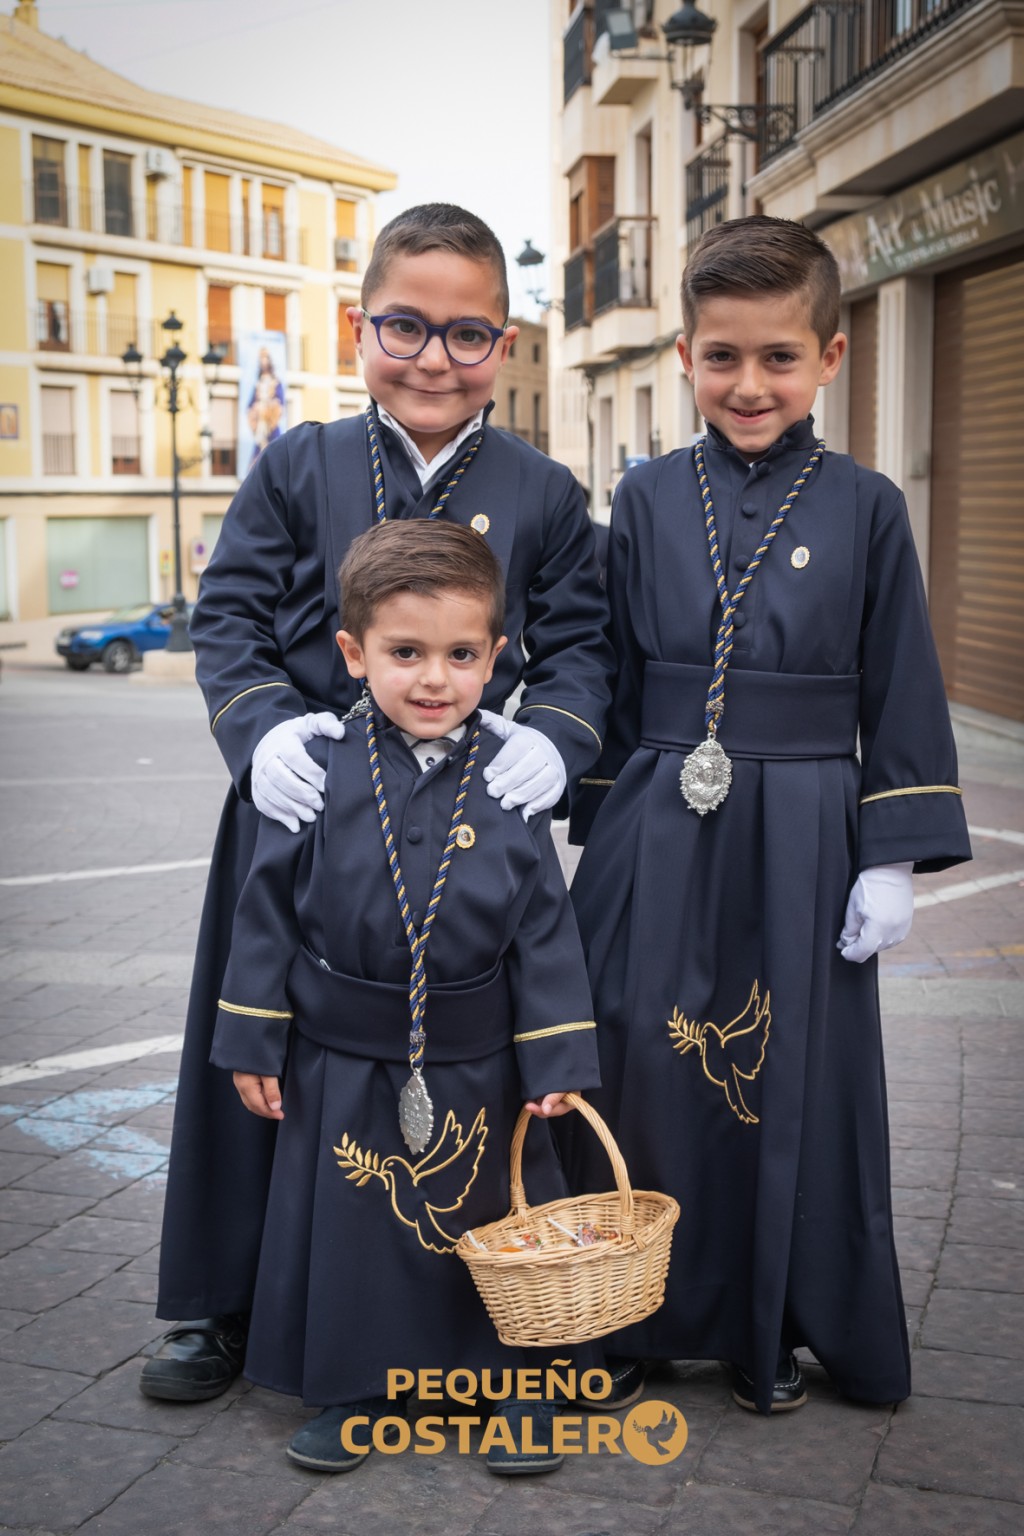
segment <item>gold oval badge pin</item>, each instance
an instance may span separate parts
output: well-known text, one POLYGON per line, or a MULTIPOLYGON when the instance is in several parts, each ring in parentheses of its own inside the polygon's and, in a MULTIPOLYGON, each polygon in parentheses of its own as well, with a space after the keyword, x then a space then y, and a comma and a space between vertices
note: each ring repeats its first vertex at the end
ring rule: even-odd
POLYGON ((482 513, 474 516, 471 520, 470 527, 479 534, 484 535, 488 532, 490 525, 490 520, 487 515, 482 513))
POLYGON ((476 834, 472 827, 464 823, 457 830, 455 839, 457 846, 461 849, 469 849, 474 846, 476 839, 476 834))
POLYGON ((802 570, 808 565, 810 558, 810 552, 807 546, 801 545, 794 549, 790 557, 791 564, 795 569, 802 570))

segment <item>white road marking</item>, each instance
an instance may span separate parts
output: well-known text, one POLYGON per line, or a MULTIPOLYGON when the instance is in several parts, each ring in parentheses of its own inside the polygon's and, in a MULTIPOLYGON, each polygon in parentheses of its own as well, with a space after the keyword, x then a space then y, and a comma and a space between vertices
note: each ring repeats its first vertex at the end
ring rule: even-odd
POLYGON ((211 863, 210 855, 202 858, 159 863, 54 873, 15 877, 0 877, 0 886, 11 887, 38 885, 59 882, 99 879, 207 868, 211 863))
POLYGON ((914 904, 915 910, 958 900, 1006 885, 1024 882, 1024 868, 1000 874, 984 877, 951 885, 940 890, 915 897, 914 904))
POLYGON ((199 783, 204 782, 226 784, 227 780, 225 773, 193 772, 165 772, 141 775, 103 773, 99 775, 51 776, 0 778, 0 788, 34 787, 40 785, 50 787, 79 787, 83 785, 93 785, 102 786, 116 784, 139 785, 149 786, 156 783, 199 783))
MULTIPOLYGON (((15 877, 0 877, 0 887, 17 887, 62 882, 125 877, 210 867, 211 858, 207 856, 198 859, 52 873, 15 877)), ((995 887, 1024 880, 1024 871, 1014 871, 1002 875, 985 877, 947 887, 942 891, 921 896, 915 900, 915 906, 927 907, 943 902, 960 899, 995 887)), ((1024 833, 1011 830, 970 827, 970 835, 1024 845, 1024 833)))
POLYGON ((968 827, 969 832, 973 836, 994 839, 1024 846, 1024 832, 1007 829, 996 829, 980 827, 968 827))
POLYGON ((17 1063, 0 1069, 0 1088, 51 1076, 134 1060, 152 1055, 176 1052, 182 1046, 183 1036, 181 1033, 47 1057, 34 1061, 17 1063))

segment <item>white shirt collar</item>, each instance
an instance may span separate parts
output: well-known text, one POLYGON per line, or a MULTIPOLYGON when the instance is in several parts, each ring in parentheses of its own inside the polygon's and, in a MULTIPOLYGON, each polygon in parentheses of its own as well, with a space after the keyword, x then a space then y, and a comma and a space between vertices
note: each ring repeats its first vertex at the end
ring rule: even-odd
POLYGON ((438 749, 438 740, 444 740, 454 745, 461 741, 468 727, 463 723, 446 733, 444 738, 424 739, 403 731, 400 733, 416 758, 422 771, 426 771, 428 767, 433 766, 433 762, 427 762, 428 757, 438 762, 442 755, 449 755, 450 747, 442 754, 438 749))
POLYGON ((381 421, 398 436, 424 488, 442 466, 450 460, 468 437, 480 429, 485 418, 485 412, 482 408, 458 433, 449 443, 442 447, 428 464, 420 450, 410 437, 406 429, 382 407, 378 405, 378 414, 381 421))

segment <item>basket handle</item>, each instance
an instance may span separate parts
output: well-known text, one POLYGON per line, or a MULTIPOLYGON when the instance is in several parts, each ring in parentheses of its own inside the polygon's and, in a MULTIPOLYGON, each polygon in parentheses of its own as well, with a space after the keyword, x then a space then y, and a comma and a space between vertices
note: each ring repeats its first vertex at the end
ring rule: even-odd
MULTIPOLYGON (((608 1127, 596 1110, 582 1096, 568 1091, 564 1096, 564 1102, 569 1104, 581 1114, 595 1132, 609 1158, 616 1186, 621 1202, 621 1234, 624 1239, 634 1239, 634 1207, 633 1194, 624 1160, 608 1127)), ((515 1215, 525 1220, 529 1213, 522 1178, 522 1154, 528 1123, 535 1118, 525 1106, 520 1112, 513 1133, 510 1155, 510 1201, 515 1215)))

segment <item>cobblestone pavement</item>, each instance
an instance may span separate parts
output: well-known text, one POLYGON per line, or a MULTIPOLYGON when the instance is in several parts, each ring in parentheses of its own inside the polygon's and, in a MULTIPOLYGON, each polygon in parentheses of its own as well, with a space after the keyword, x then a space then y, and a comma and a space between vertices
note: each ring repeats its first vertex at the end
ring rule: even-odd
POLYGON ((734 1407, 719 1367, 681 1364, 657 1371, 646 1392, 684 1412, 690 1436, 680 1457, 660 1469, 611 1453, 570 1457, 555 1478, 496 1480, 473 1454, 375 1456, 354 1475, 330 1479, 289 1466, 281 1448, 307 1413, 298 1402, 239 1383, 212 1403, 179 1407, 146 1400, 137 1389, 141 1359, 164 1331, 152 1313, 162 1190, 185 996, 208 855, 226 778, 194 690, 90 673, 75 676, 8 657, 0 690, 0 1255, 0 1531, 32 1536, 81 1531, 114 1536, 207 1532, 293 1536, 506 1536, 616 1536, 663 1532, 904 1536, 1017 1532, 1024 1528, 1024 921, 1024 741, 960 721, 962 776, 976 853, 974 865, 918 881, 921 903, 912 936, 882 966, 898 1237, 914 1352, 914 1397, 896 1410, 856 1407, 837 1399, 820 1369, 808 1364, 810 1403, 799 1413, 765 1421, 734 1407))

